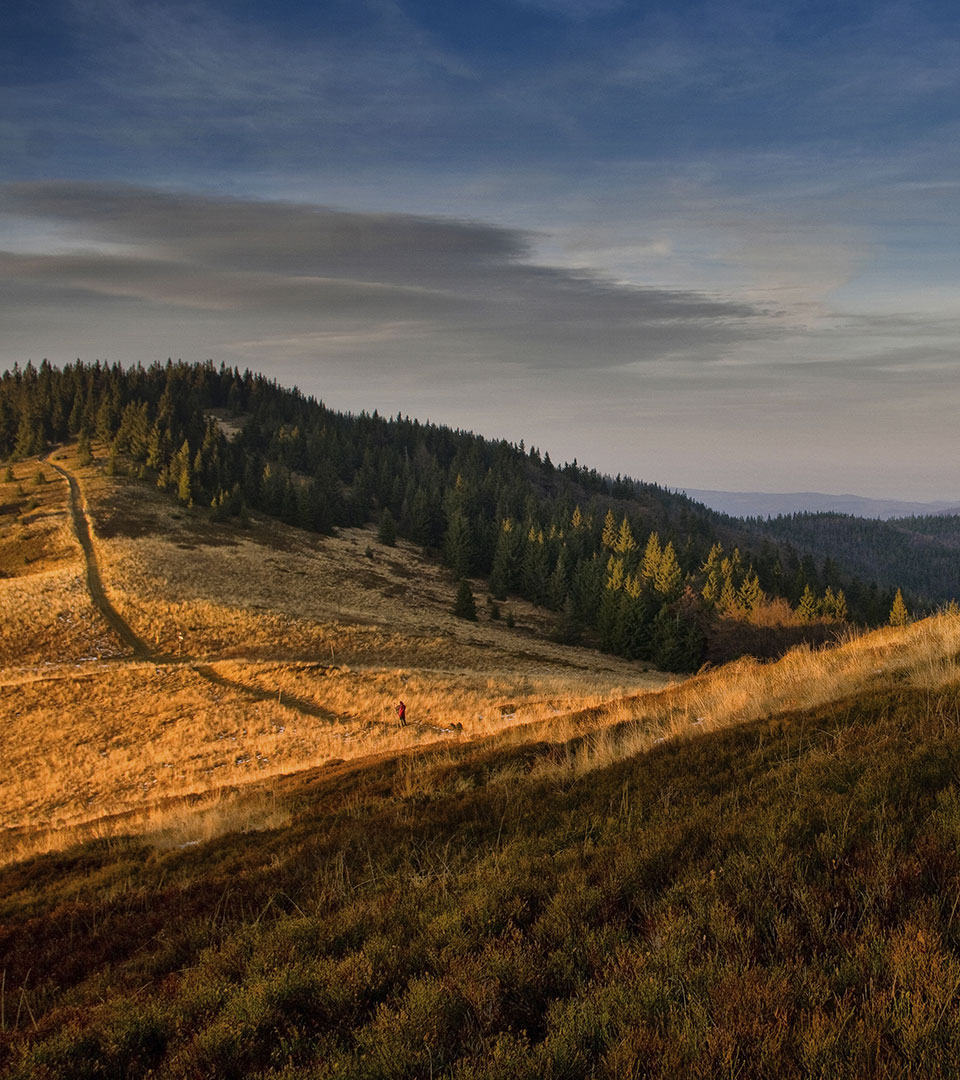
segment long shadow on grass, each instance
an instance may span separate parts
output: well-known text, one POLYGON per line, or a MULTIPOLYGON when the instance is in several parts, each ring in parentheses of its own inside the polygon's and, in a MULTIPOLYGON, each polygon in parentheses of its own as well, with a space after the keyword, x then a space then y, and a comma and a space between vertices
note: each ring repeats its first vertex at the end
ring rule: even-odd
POLYGON ((269 691, 228 678, 216 672, 212 666, 203 664, 194 664, 192 669, 203 678, 216 685, 234 691, 261 702, 273 702, 293 709, 307 715, 333 723, 344 724, 348 719, 297 696, 287 693, 269 691))

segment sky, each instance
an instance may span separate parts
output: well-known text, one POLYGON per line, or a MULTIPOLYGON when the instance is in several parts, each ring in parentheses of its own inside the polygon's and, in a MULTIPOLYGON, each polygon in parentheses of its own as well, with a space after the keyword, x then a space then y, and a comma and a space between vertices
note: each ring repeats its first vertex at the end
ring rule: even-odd
POLYGON ((677 488, 826 492, 920 500, 960 500, 957 463, 960 368, 960 13, 952 3, 552 0, 278 0, 35 0, 0 12, 0 369, 18 362, 205 360, 261 371, 338 409, 411 415, 539 447, 556 462, 571 461, 677 488))

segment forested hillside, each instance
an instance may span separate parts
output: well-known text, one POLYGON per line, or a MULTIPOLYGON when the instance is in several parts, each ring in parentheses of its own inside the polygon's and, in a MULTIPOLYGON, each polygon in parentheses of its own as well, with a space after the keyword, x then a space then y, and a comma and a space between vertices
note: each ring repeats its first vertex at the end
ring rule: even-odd
POLYGON ((42 452, 54 443, 78 438, 84 453, 94 444, 109 454, 109 469, 156 483, 184 503, 210 508, 216 517, 241 516, 252 509, 320 533, 375 522, 387 543, 397 534, 435 552, 459 578, 486 576, 493 599, 517 594, 557 612, 560 638, 596 644, 607 651, 672 670, 687 670, 744 652, 772 656, 799 640, 823 640, 849 620, 875 625, 887 620, 896 590, 860 580, 834 558, 801 557, 790 543, 722 516, 653 484, 606 477, 575 462, 558 467, 537 450, 399 416, 346 415, 258 375, 211 364, 170 363, 143 368, 78 363, 60 370, 47 363, 6 372, 0 381, 0 455, 18 458, 42 452))
POLYGON ((779 542, 787 542, 822 559, 828 557, 838 560, 853 572, 869 580, 896 581, 924 603, 932 605, 960 597, 960 517, 953 515, 917 516, 883 521, 830 513, 784 515, 759 524, 759 530, 779 542))

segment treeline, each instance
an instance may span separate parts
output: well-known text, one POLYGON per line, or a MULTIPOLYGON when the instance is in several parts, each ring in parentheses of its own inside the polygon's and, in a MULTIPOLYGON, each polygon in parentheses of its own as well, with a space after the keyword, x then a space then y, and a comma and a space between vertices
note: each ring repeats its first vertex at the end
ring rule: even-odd
POLYGON ((813 558, 830 556, 861 577, 900 584, 921 604, 935 606, 960 597, 960 517, 953 515, 920 516, 887 520, 867 519, 832 513, 806 513, 780 516, 767 521, 749 522, 761 532, 780 542, 788 542, 810 553, 813 558))
POLYGON ((220 365, 172 363, 147 368, 77 363, 60 369, 46 363, 5 372, 0 381, 0 457, 30 457, 61 441, 78 439, 83 450, 96 440, 109 448, 111 469, 154 481, 185 503, 209 506, 217 517, 241 516, 250 508, 320 533, 378 521, 384 535, 399 535, 439 555, 458 577, 488 576, 492 597, 521 596, 559 612, 559 634, 564 641, 590 641, 613 653, 683 671, 745 649, 768 656, 799 639, 822 639, 829 628, 848 619, 870 624, 886 621, 895 594, 855 579, 830 557, 818 564, 789 545, 754 535, 681 495, 624 477, 609 478, 574 462, 558 468, 540 451, 408 418, 342 414, 261 376, 220 365), (240 421, 239 435, 229 440, 211 413, 222 409, 240 421), (754 630, 731 633, 731 625, 754 630))

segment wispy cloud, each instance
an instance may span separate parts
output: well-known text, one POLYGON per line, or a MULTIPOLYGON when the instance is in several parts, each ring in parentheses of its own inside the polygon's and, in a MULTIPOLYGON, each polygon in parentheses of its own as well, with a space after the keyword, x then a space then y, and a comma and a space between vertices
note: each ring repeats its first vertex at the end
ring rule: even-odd
POLYGON ((359 407, 388 406, 550 443, 555 452, 698 487, 770 486, 746 473, 796 465, 795 488, 816 485, 810 470, 857 469, 908 484, 946 484, 952 431, 960 402, 949 360, 959 337, 960 36, 954 11, 940 2, 797 5, 788 0, 638 5, 612 0, 515 0, 489 5, 435 5, 396 0, 329 0, 319 5, 240 5, 213 0, 57 0, 16 8, 0 41, 0 180, 19 181, 0 189, 0 357, 107 355, 123 360, 211 356, 260 367, 359 407), (883 445, 864 450, 882 423, 883 445))
MULTIPOLYGON (((113 185, 43 183, 9 185, 0 190, 0 206, 8 213, 60 224, 73 238, 74 250, 8 254, 0 258, 0 279, 138 300, 146 304, 234 313, 248 321, 257 314, 274 322, 281 314, 306 322, 363 320, 365 334, 371 322, 428 319, 446 331, 474 335, 524 363, 517 343, 567 341, 554 362, 570 363, 570 335, 592 350, 594 365, 614 364, 627 349, 633 356, 660 354, 668 338, 671 345, 727 341, 762 330, 763 310, 740 301, 688 291, 627 287, 589 272, 530 264, 528 237, 520 231, 479 224, 399 215, 346 213, 321 207, 162 193, 113 185), (84 251, 84 241, 113 246, 110 253, 84 251)), ((543 364, 543 354, 530 355, 529 363, 543 364)))

